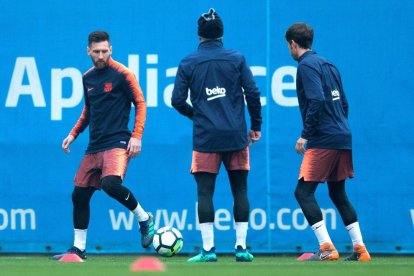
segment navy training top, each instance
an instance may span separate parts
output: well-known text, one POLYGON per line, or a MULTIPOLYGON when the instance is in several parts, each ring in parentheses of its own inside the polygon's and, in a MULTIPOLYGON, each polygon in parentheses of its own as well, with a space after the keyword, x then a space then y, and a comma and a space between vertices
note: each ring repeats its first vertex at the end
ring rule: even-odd
POLYGON ((100 69, 93 67, 83 75, 83 82, 85 106, 80 117, 70 133, 76 138, 81 133, 89 126, 89 143, 85 154, 90 154, 114 148, 126 148, 131 137, 141 139, 143 134, 146 117, 146 105, 141 88, 132 72, 122 64, 110 58, 107 67, 100 69), (135 106, 135 119, 132 134, 128 127, 130 115, 131 103, 135 106))
POLYGON ((193 150, 203 152, 217 152, 241 150, 248 145, 245 115, 245 99, 247 104, 251 124, 251 130, 260 131, 262 122, 261 111, 260 94, 250 69, 247 65, 244 57, 240 52, 223 48, 222 42, 218 40, 208 40, 200 43, 197 51, 184 58, 179 65, 172 95, 172 106, 182 114, 193 120, 193 150), (191 105, 186 102, 190 90, 191 105))
POLYGON ((303 123, 303 129, 300 137, 307 139, 307 148, 336 149, 341 149, 348 150, 352 149, 352 135, 348 123, 348 103, 343 88, 339 71, 331 62, 321 57, 315 51, 307 51, 299 58, 298 63, 296 83, 298 100, 303 123))

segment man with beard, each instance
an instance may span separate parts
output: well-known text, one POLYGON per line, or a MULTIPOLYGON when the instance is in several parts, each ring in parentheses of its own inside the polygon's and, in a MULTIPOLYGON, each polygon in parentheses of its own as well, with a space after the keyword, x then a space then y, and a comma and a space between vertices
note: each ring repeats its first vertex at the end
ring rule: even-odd
MULTIPOLYGON (((154 224, 152 215, 146 212, 137 201, 132 192, 122 184, 130 158, 137 157, 141 150, 141 142, 146 116, 146 106, 141 88, 132 72, 123 65, 111 58, 112 50, 109 34, 103 31, 96 31, 89 34, 87 52, 92 60, 94 66, 83 75, 83 82, 85 105, 78 121, 69 134, 63 141, 62 148, 66 153, 70 153, 69 146, 88 125, 90 140, 84 157, 76 174, 74 181, 75 186, 72 195, 73 207, 74 245, 66 252, 78 255, 81 259, 85 259, 86 235, 90 217, 90 199, 95 191, 102 189, 111 197, 115 199, 135 214, 139 222, 141 235, 141 243, 144 248, 150 247, 154 233, 154 224), (131 103, 135 106, 135 119, 132 133, 128 128, 128 124, 130 115, 131 103)), ((58 260, 66 254, 54 255, 54 259, 58 260)))

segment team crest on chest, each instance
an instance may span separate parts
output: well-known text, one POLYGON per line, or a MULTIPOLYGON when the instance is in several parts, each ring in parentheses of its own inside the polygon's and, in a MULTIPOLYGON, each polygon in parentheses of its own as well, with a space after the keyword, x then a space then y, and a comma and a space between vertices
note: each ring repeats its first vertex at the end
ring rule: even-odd
POLYGON ((104 92, 110 92, 112 89, 112 83, 105 83, 104 86, 104 92))

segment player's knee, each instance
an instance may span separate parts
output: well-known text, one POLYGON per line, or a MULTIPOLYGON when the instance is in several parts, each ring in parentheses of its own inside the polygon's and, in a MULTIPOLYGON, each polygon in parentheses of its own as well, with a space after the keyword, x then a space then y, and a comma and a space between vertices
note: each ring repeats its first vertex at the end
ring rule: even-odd
POLYGON ((329 196, 332 201, 335 202, 337 201, 337 195, 336 197, 335 193, 329 192, 329 196))
POLYGON ((335 204, 339 204, 343 203, 347 201, 347 197, 345 193, 341 192, 329 192, 329 196, 330 198, 335 204))
POLYGON ((213 197, 214 191, 214 187, 209 185, 197 185, 197 194, 199 198, 211 199, 213 197))
POLYGON ((294 194, 295 197, 298 202, 302 202, 304 199, 305 198, 304 193, 301 189, 297 188, 296 187, 294 194))
POLYGON ((237 186, 232 189, 232 193, 234 198, 239 197, 243 197, 247 196, 247 186, 245 185, 239 185, 241 186, 237 186))
POLYGON ((199 199, 201 200, 205 200, 207 201, 212 200, 213 196, 213 193, 209 191, 205 190, 198 190, 197 193, 199 199))
POLYGON ((91 196, 93 192, 90 189, 86 188, 75 187, 72 193, 72 200, 73 204, 77 206, 82 205, 88 204, 91 196))
POLYGON ((116 189, 122 182, 122 178, 121 180, 120 176, 105 176, 101 181, 101 187, 107 194, 112 195, 116 189))
POLYGON ((82 202, 82 198, 81 193, 77 187, 75 187, 72 193, 72 201, 74 205, 79 204, 82 202))

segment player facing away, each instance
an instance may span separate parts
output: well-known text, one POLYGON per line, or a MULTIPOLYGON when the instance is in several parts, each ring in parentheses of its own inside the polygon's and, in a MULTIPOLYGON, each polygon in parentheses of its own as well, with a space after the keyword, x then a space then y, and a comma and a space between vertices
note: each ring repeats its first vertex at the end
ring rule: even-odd
POLYGON ((236 261, 252 262, 253 256, 246 248, 246 241, 249 213, 249 201, 247 195, 247 178, 250 167, 249 158, 249 145, 261 139, 261 126, 262 120, 261 113, 260 94, 244 56, 239 52, 223 48, 223 22, 213 8, 207 13, 202 14, 198 20, 198 29, 199 43, 198 50, 183 59, 179 65, 172 95, 172 106, 185 116, 191 119, 193 123, 193 146, 191 172, 194 176, 197 184, 198 206, 198 214, 203 245, 201 252, 187 262, 217 262, 214 243, 214 215, 213 197, 216 179, 221 163, 223 163, 227 171, 234 201, 233 211, 236 230, 235 255, 236 261), (248 133, 245 118, 245 100, 246 100, 251 122, 250 130, 248 133), (191 105, 186 102, 190 90, 191 105))
MULTIPOLYGON (((140 152, 142 146, 141 142, 146 116, 146 104, 140 87, 133 73, 122 64, 112 59, 112 49, 109 34, 103 31, 96 31, 89 34, 87 52, 94 65, 83 76, 84 99, 85 103, 81 116, 67 137, 63 140, 62 147, 66 154, 70 152, 69 146, 76 138, 82 132, 89 126, 89 143, 74 180, 74 189, 72 195, 73 209, 74 243, 67 253, 74 253, 86 260, 85 252, 87 232, 90 216, 90 200, 95 191, 101 189, 111 197, 115 199, 135 214, 139 222, 141 235, 141 243, 144 248, 148 248, 152 241, 154 233, 153 217, 145 211, 137 201, 133 193, 122 184, 130 158, 136 157, 140 152), (128 128, 131 106, 131 102, 135 107, 135 119, 132 133, 128 128)), ((65 254, 53 256, 57 260, 65 254)))
POLYGON ((298 61, 296 87, 299 106, 303 122, 303 129, 300 137, 297 141, 295 149, 298 154, 304 154, 300 170, 298 183, 295 192, 295 196, 308 222, 315 234, 319 242, 320 250, 308 260, 337 260, 339 255, 332 242, 323 219, 322 213, 314 195, 319 183, 327 182, 330 197, 339 212, 345 226, 348 231, 352 241, 354 250, 353 254, 344 259, 348 261, 371 261, 370 256, 364 245, 356 213, 347 196, 345 189, 345 179, 354 177, 352 157, 352 137, 348 122, 348 104, 343 88, 339 71, 332 63, 311 50, 313 39, 313 29, 305 23, 295 23, 287 30, 285 36, 290 53, 294 60, 298 61))

